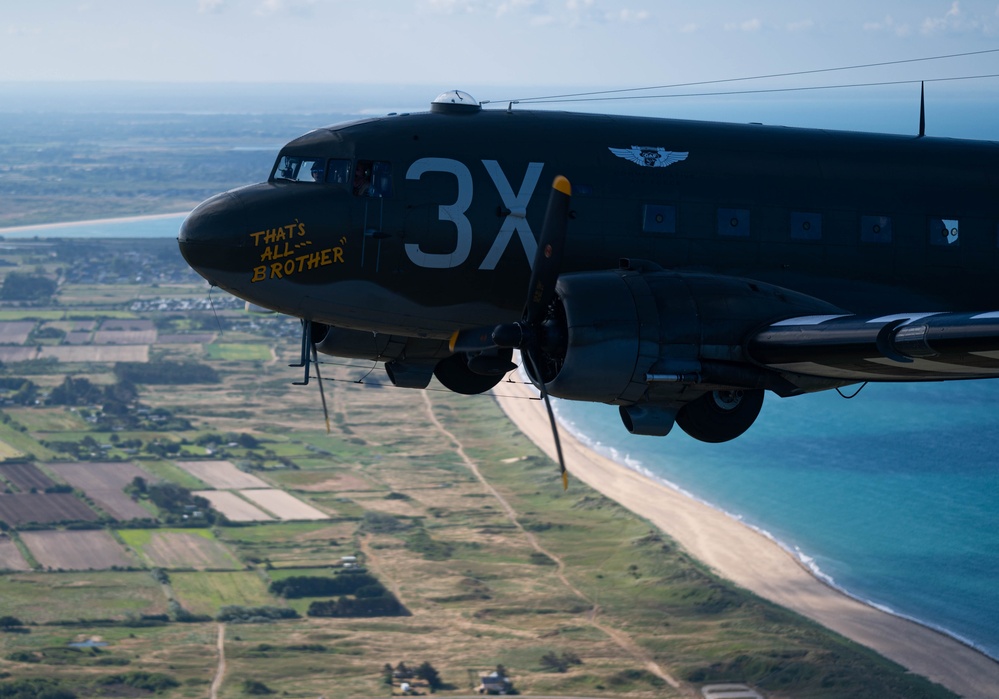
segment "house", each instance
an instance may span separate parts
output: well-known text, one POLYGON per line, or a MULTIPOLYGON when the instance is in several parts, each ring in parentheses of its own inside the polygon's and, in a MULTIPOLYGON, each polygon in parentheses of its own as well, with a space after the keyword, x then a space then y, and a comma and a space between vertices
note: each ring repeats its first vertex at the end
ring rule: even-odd
POLYGON ((478 689, 479 694, 508 694, 512 692, 513 688, 512 682, 505 676, 499 674, 495 671, 481 678, 481 685, 478 689))

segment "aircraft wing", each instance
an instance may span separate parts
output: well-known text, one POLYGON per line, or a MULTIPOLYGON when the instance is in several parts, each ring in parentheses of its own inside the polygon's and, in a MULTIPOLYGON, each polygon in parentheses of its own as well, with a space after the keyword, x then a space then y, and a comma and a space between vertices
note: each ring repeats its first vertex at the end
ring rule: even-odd
POLYGON ((912 313, 873 317, 850 315, 828 315, 797 317, 775 323, 752 336, 747 346, 748 353, 755 362, 773 369, 805 375, 860 381, 901 381, 999 377, 999 312, 980 313, 912 313))

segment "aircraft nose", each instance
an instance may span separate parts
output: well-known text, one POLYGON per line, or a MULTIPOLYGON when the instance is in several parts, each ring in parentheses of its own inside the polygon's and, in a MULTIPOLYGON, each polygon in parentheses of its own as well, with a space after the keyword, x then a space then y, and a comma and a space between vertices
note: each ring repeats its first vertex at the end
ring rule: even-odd
POLYGON ((238 258, 237 249, 244 246, 247 228, 244 209, 237 195, 227 192, 208 199, 193 210, 183 222, 178 237, 178 244, 183 257, 192 268, 214 285, 225 286, 221 282, 227 271, 233 271, 238 258))

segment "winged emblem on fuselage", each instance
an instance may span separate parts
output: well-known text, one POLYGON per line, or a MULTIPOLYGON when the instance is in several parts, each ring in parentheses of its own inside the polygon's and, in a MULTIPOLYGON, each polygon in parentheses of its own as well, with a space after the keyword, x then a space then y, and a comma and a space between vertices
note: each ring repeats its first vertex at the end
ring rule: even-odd
POLYGON ((633 146, 629 149, 608 147, 610 151, 616 156, 630 161, 644 167, 666 167, 686 159, 689 153, 685 152, 669 151, 661 147, 633 146))

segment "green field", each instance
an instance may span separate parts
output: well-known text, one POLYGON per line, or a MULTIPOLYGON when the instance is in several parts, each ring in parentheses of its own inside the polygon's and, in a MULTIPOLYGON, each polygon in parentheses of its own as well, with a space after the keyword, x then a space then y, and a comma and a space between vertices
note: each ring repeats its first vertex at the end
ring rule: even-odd
POLYGON ((167 612, 167 603, 159 584, 146 572, 101 571, 96 572, 52 573, 19 573, 0 576, 0 616, 10 615, 37 623, 86 619, 124 619, 131 614, 159 614, 167 612))
POLYGON ((187 611, 197 614, 207 614, 213 616, 218 613, 220 607, 227 605, 260 606, 265 605, 280 605, 280 601, 268 593, 266 580, 256 571, 234 571, 232 572, 209 572, 187 573, 177 572, 170 575, 171 585, 177 600, 187 611))
POLYGON ((234 361, 269 361, 273 359, 273 355, 269 346, 261 344, 213 343, 205 347, 207 359, 234 361))

